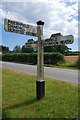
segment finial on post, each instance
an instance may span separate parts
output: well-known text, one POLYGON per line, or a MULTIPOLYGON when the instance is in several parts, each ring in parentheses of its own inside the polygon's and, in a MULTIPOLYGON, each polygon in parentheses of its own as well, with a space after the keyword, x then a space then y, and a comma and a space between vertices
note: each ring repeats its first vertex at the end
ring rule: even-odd
POLYGON ((44 22, 40 20, 40 21, 37 22, 37 25, 44 25, 44 22))

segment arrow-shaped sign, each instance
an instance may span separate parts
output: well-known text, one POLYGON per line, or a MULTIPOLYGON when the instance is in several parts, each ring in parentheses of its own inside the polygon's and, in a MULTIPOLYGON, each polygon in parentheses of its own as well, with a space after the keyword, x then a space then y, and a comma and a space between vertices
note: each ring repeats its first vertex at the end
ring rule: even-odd
POLYGON ((14 21, 10 20, 5 18, 4 21, 4 27, 5 31, 10 32, 18 33, 21 34, 33 36, 37 37, 37 26, 35 26, 27 24, 23 24, 22 22, 14 21))

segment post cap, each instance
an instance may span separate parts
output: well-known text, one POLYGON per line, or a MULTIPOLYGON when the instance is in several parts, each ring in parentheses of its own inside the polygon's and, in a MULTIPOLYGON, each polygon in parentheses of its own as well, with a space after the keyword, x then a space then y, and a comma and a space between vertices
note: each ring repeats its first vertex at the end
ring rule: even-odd
POLYGON ((44 25, 44 22, 40 20, 40 21, 37 22, 37 25, 44 25))

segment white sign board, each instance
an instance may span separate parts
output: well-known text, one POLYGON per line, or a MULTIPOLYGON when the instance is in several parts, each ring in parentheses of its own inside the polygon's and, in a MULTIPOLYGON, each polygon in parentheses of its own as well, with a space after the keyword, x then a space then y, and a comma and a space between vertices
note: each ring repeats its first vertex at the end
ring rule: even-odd
POLYGON ((21 22, 13 21, 8 19, 4 19, 4 27, 5 31, 17 33, 27 35, 33 36, 37 37, 37 26, 33 26, 28 24, 24 24, 21 22))
POLYGON ((74 41, 74 37, 71 35, 64 36, 60 33, 55 33, 57 34, 52 34, 50 38, 45 40, 48 40, 48 45, 53 44, 51 45, 55 45, 68 44, 72 44, 74 41))
POLYGON ((65 44, 72 44, 74 41, 74 37, 71 35, 66 35, 68 36, 64 36, 63 35, 62 40, 65 41, 65 44))
POLYGON ((72 44, 74 41, 74 37, 71 35, 64 36, 59 33, 55 34, 52 34, 50 38, 49 39, 45 39, 44 44, 44 46, 52 46, 66 44, 72 44))
POLYGON ((61 41, 63 36, 59 33, 55 34, 52 34, 50 38, 52 41, 61 41))

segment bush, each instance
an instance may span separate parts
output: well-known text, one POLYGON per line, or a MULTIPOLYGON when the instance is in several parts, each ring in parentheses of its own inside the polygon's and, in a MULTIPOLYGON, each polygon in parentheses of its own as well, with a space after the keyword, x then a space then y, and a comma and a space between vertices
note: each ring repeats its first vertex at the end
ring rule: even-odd
POLYGON ((45 54, 44 55, 44 63, 47 64, 58 65, 56 64, 60 63, 64 62, 64 58, 63 54, 62 54, 58 52, 54 52, 50 54, 49 53, 45 54))
POLYGON ((37 55, 35 54, 21 53, 12 53, 10 54, 3 54, 2 57, 3 62, 4 61, 17 62, 24 63, 37 64, 37 55))
POLYGON ((80 61, 79 59, 76 63, 76 67, 80 69, 80 61))
POLYGON ((0 61, 2 61, 2 54, 0 54, 0 61))
MULTIPOLYGON (((9 54, 3 54, 2 56, 2 60, 5 61, 15 62, 26 63, 33 64, 37 64, 37 54, 35 53, 11 53, 9 54)), ((62 54, 58 53, 54 53, 56 52, 49 54, 51 53, 45 53, 44 56, 44 64, 52 64, 53 65, 64 61, 64 56, 62 54)))

